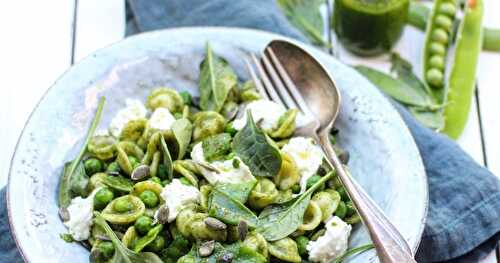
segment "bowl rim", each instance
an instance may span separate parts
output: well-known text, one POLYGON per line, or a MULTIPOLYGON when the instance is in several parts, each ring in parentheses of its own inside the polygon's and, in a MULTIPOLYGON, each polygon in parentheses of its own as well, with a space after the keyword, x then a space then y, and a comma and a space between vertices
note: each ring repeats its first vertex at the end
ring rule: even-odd
MULTIPOLYGON (((167 34, 174 31, 178 32, 189 31, 210 31, 214 33, 222 31, 233 32, 246 32, 250 34, 255 34, 266 35, 273 39, 284 39, 304 48, 310 48, 317 49, 314 46, 276 33, 257 29, 237 27, 213 26, 187 26, 185 27, 179 27, 154 30, 143 32, 130 36, 126 36, 122 39, 113 43, 109 44, 94 51, 75 63, 71 65, 58 76, 55 80, 43 93, 31 111, 23 126, 15 145, 13 153, 10 160, 7 185, 6 186, 6 197, 8 220, 11 234, 22 257, 24 262, 30 262, 26 252, 17 237, 17 232, 12 219, 11 194, 11 183, 14 160, 17 156, 19 143, 25 134, 26 128, 32 117, 39 107, 41 103, 56 84, 66 75, 81 63, 92 57, 97 53, 112 47, 126 41, 133 39, 146 37, 150 35, 161 34, 167 34)), ((384 99, 397 114, 399 119, 404 125, 405 130, 401 132, 409 134, 418 155, 418 160, 424 169, 421 174, 423 181, 424 204, 423 205, 422 218, 419 224, 419 229, 415 244, 410 246, 412 249, 412 254, 415 255, 420 244, 428 214, 429 206, 429 202, 428 179, 422 159, 414 138, 406 124, 392 103, 384 96, 384 99)))

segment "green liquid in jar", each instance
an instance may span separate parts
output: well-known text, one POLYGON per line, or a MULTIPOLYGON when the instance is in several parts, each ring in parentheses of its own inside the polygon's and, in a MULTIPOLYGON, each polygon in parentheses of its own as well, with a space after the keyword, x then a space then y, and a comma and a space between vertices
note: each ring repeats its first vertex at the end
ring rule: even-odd
POLYGON ((345 48, 356 54, 366 56, 371 56, 390 51, 393 46, 401 36, 405 24, 408 16, 409 0, 335 0, 333 20, 332 23, 338 38, 345 48))

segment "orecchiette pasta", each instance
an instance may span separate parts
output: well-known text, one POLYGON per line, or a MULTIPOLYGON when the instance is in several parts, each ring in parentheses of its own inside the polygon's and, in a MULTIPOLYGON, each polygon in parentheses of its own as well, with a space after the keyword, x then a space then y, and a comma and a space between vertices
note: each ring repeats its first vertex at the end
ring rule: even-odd
POLYGON ((182 98, 176 90, 168 88, 162 87, 154 89, 148 97, 146 106, 153 110, 160 107, 167 108, 171 113, 179 112, 182 110, 184 103, 182 98))
POLYGON ((275 201, 278 196, 278 191, 276 187, 272 181, 266 178, 258 178, 258 182, 254 188, 251 192, 249 196, 248 202, 249 206, 255 209, 261 209, 275 202, 275 201))

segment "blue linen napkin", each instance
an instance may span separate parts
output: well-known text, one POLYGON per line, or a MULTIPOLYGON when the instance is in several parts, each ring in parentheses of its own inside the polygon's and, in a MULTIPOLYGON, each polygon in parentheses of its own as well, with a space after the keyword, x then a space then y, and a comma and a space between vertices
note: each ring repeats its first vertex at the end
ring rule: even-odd
MULTIPOLYGON (((416 257, 419 262, 474 262, 490 253, 500 239, 500 181, 490 172, 479 165, 456 144, 445 136, 436 133, 418 124, 407 111, 395 103, 396 107, 405 121, 413 135, 423 159, 428 178, 430 203, 428 217, 421 244, 416 257)), ((127 0, 127 35, 163 28, 186 26, 222 26, 254 28, 269 31, 307 42, 306 38, 287 21, 273 0, 146 0, 127 0)), ((22 258, 17 250, 9 229, 4 188, 0 193, 0 262, 22 262, 22 258)))

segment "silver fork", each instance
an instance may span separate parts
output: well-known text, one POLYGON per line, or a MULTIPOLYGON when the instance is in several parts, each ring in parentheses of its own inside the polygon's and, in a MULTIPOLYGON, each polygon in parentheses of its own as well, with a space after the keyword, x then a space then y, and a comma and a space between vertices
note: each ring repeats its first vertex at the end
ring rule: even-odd
POLYGON ((311 137, 322 147, 328 162, 337 172, 369 233, 374 244, 381 262, 416 262, 412 256, 412 252, 406 241, 383 213, 353 178, 349 176, 335 154, 331 145, 325 146, 320 139, 318 135, 318 130, 320 126, 320 122, 316 115, 313 113, 286 71, 277 58, 272 49, 268 47, 262 54, 260 60, 253 54, 251 54, 252 61, 259 74, 255 72, 250 61, 246 60, 248 70, 260 94, 265 98, 273 101, 282 105, 287 109, 294 108, 298 109, 309 122, 305 125, 299 128, 300 135, 311 137))

